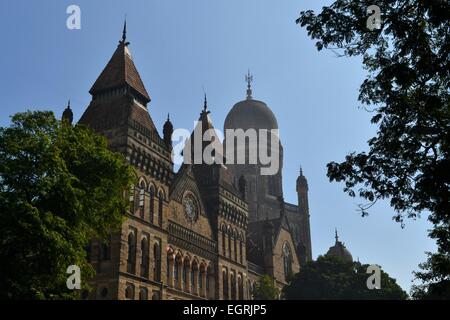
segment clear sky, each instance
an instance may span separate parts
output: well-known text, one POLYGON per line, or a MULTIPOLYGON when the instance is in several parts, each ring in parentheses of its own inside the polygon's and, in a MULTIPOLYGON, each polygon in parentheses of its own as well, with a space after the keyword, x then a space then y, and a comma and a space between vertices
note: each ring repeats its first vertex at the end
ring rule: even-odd
POLYGON ((338 58, 330 51, 318 52, 304 30, 294 23, 300 11, 307 9, 317 10, 333 1, 311 0, 141 0, 123 1, 1 0, 0 5, 0 24, 2 46, 0 64, 0 127, 9 124, 9 115, 26 110, 53 110, 59 117, 70 98, 76 121, 90 102, 88 91, 110 58, 120 39, 125 13, 128 18, 128 38, 135 63, 152 99, 148 109, 161 134, 164 121, 169 111, 175 128, 191 129, 201 110, 204 86, 207 93, 211 114, 215 127, 222 129, 225 116, 235 103, 245 98, 246 85, 243 78, 249 67, 254 76, 253 96, 269 105, 277 117, 284 150, 283 184, 286 201, 296 203, 295 181, 301 164, 308 180, 313 256, 325 253, 334 242, 334 228, 338 229, 340 237, 352 254, 362 262, 379 264, 408 291, 417 265, 426 259, 425 251, 435 250, 434 242, 427 238, 427 231, 431 226, 424 217, 416 221, 407 221, 404 229, 392 220, 393 212, 387 203, 380 203, 371 209, 369 218, 362 218, 356 210, 360 200, 350 198, 342 192, 342 185, 329 182, 326 176, 326 164, 331 161, 341 161, 348 152, 365 150, 367 140, 377 132, 369 121, 371 115, 358 107, 357 94, 365 75, 359 58, 338 58), (81 30, 67 30, 66 25, 66 9, 71 3, 81 7, 81 30))

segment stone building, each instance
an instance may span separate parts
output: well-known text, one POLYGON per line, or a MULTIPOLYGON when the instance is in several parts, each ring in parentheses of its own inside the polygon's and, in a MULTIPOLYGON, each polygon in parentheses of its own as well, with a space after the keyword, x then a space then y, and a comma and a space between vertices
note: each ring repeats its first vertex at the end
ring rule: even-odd
MULTIPOLYGON (((125 25, 122 38, 112 57, 90 90, 92 100, 79 121, 107 138, 110 149, 125 155, 126 159, 135 169, 139 177, 138 183, 125 191, 131 205, 120 232, 111 235, 107 242, 94 239, 88 249, 88 256, 97 273, 92 285, 94 289, 83 298, 103 299, 252 299, 251 289, 262 275, 269 274, 280 288, 285 285, 290 274, 298 272, 301 264, 311 259, 307 181, 301 172, 297 182, 298 206, 283 201, 281 168, 276 175, 259 177, 253 168, 237 165, 228 167, 223 164, 184 164, 175 173, 172 157, 172 135, 174 128, 169 118, 164 123, 161 137, 147 107, 151 99, 142 81, 131 56, 125 25)), ((226 128, 254 127, 278 128, 275 116, 263 102, 252 99, 249 80, 247 98, 233 107, 225 123, 226 128)), ((205 102, 199 118, 203 130, 214 129, 205 96, 205 102)), ((72 122, 70 106, 64 111, 64 118, 72 122)), ((152 112, 159 112, 156 106, 152 112)), ((282 167, 282 149, 280 153, 282 167)))

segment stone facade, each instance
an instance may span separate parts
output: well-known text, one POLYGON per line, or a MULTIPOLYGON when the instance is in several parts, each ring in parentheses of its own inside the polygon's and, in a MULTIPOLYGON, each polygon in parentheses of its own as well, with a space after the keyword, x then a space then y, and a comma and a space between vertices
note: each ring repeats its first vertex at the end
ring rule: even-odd
MULTIPOLYGON (((91 89, 92 100, 79 121, 105 136, 112 150, 122 153, 126 159, 136 170, 139 180, 125 192, 131 206, 120 232, 111 234, 110 239, 93 239, 88 249, 88 256, 97 273, 92 283, 94 290, 85 294, 83 298, 98 299, 251 299, 251 289, 262 275, 269 274, 280 288, 287 283, 288 276, 299 271, 301 263, 311 258, 311 247, 309 231, 309 213, 307 207, 307 187, 299 193, 300 206, 285 204, 282 198, 281 173, 277 175, 276 195, 271 197, 270 215, 260 214, 267 219, 253 219, 249 207, 258 207, 258 198, 246 198, 240 189, 236 172, 241 168, 230 169, 220 164, 183 164, 177 173, 173 170, 171 138, 173 127, 168 118, 163 129, 164 137, 160 136, 147 109, 150 97, 133 62, 124 30, 124 35, 111 59, 91 89)), ((206 101, 199 119, 204 130, 213 128, 206 101)))

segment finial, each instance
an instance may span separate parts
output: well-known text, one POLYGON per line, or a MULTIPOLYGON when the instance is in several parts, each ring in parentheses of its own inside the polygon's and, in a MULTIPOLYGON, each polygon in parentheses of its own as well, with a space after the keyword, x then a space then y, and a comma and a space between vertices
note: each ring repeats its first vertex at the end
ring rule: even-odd
POLYGON ((335 228, 335 235, 336 243, 337 243, 339 239, 338 236, 337 228, 335 228))
POLYGON ((126 17, 125 16, 123 31, 122 40, 125 44, 126 39, 127 27, 126 17))
POLYGON ((167 117, 167 121, 170 121, 170 113, 168 113, 167 117))
POLYGON ((121 39, 120 43, 125 45, 126 47, 129 43, 130 42, 126 42, 127 26, 127 17, 125 14, 124 27, 123 26, 122 41, 121 39))
POLYGON ((303 176, 303 173, 302 166, 300 166, 300 176, 303 176))
POLYGON ((205 92, 204 95, 204 104, 203 111, 206 112, 207 110, 207 97, 205 92))
POLYGON ((252 93, 251 84, 253 80, 253 75, 250 74, 250 70, 248 70, 248 72, 246 76, 245 75, 245 80, 247 83, 247 99, 252 99, 252 93))
POLYGON ((70 109, 71 100, 69 98, 67 107, 70 109))

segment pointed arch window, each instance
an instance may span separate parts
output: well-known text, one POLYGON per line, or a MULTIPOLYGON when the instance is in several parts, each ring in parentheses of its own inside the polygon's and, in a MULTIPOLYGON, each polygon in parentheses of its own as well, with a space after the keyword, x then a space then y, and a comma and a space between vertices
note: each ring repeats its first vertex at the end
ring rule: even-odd
POLYGON ((153 186, 151 186, 150 189, 150 196, 149 211, 149 215, 150 221, 153 225, 154 221, 154 216, 155 198, 155 190, 153 186))
POLYGON ((222 278, 223 296, 223 300, 227 300, 229 299, 228 292, 228 273, 226 269, 223 269, 222 274, 222 278))
POLYGON ((134 232, 130 232, 128 236, 128 249, 127 268, 127 272, 130 273, 134 274, 136 269, 135 265, 136 263, 136 238, 134 232))
POLYGON ((163 204, 164 196, 162 192, 160 191, 158 195, 158 225, 162 226, 163 214, 163 204))
MULTIPOLYGON (((158 242, 154 244, 153 250, 154 260, 153 277, 154 281, 161 281, 161 252, 159 242, 158 242)), ((169 264, 166 265, 169 267, 169 264)))
POLYGON ((141 181, 139 191, 139 212, 140 216, 143 220, 144 217, 144 213, 145 193, 145 185, 144 181, 141 181))
POLYGON ((148 238, 144 237, 141 241, 141 263, 140 267, 141 267, 140 273, 141 277, 143 277, 148 278, 149 274, 149 243, 148 238))

